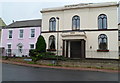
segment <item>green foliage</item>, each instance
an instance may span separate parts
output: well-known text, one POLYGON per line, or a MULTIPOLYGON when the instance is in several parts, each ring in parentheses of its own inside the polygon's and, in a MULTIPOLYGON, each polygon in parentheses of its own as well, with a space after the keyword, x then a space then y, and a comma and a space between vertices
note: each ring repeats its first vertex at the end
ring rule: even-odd
POLYGON ((56 59, 62 60, 66 60, 66 58, 62 56, 56 56, 55 53, 49 52, 38 52, 38 50, 34 49, 33 49, 29 51, 29 55, 32 59, 33 62, 35 62, 41 59, 50 60, 58 60, 56 59))
POLYGON ((37 40, 36 46, 36 50, 41 53, 42 52, 46 52, 46 43, 44 37, 41 35, 40 35, 37 40))
POLYGON ((37 64, 35 62, 29 61, 31 62, 26 62, 29 64, 37 64))
POLYGON ((29 56, 32 56, 30 57, 35 56, 38 54, 38 53, 36 49, 32 49, 30 50, 29 51, 29 56))
POLYGON ((7 56, 2 56, 2 59, 6 60, 10 57, 7 56))

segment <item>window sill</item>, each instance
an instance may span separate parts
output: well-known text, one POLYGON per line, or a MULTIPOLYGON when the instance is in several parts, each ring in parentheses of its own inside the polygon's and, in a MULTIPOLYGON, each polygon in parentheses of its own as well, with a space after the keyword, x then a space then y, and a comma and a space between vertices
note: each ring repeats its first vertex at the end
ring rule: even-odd
POLYGON ((18 38, 19 40, 23 40, 25 38, 18 38))
POLYGON ((29 37, 29 39, 32 39, 36 37, 34 37, 29 37))
POLYGON ((56 49, 47 49, 47 51, 56 51, 56 49))
POLYGON ((51 32, 58 32, 56 31, 48 31, 51 32))
POLYGON ((72 31, 79 31, 81 29, 72 29, 72 31))
POLYGON ((100 30, 108 30, 106 29, 97 29, 100 30))
POLYGON ((97 52, 109 52, 109 50, 102 50, 98 49, 97 52))
POLYGON ((8 38, 8 40, 12 40, 14 38, 8 38))

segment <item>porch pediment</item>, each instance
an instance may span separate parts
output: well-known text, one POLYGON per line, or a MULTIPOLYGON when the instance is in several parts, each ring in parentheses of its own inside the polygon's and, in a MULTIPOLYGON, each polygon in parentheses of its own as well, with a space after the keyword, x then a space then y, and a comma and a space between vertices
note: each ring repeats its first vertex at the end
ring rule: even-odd
POLYGON ((63 40, 64 39, 86 39, 86 33, 85 32, 81 32, 73 31, 71 32, 63 32, 61 35, 63 40))

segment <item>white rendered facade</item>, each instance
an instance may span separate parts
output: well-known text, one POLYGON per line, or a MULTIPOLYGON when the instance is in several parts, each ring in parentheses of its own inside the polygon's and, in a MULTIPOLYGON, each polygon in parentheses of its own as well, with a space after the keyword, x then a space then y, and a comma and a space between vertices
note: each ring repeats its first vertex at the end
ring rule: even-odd
MULTIPOLYGON (((58 52, 59 56, 60 55, 71 58, 95 58, 114 59, 118 59, 118 4, 115 2, 110 2, 112 3, 107 3, 85 4, 67 5, 67 6, 55 8, 50 8, 44 9, 41 11, 42 15, 42 32, 41 32, 45 39, 47 44, 47 49, 49 49, 49 39, 52 34, 55 38, 55 49, 57 50, 58 47, 58 52), (107 25, 106 29, 98 29, 98 16, 103 14, 107 16, 107 25), (101 34, 105 34, 107 37, 107 45, 106 50, 99 50, 99 42, 98 38, 101 34), (79 29, 73 30, 72 21, 72 20, 74 16, 79 16, 80 20, 79 29), (56 29, 55 31, 51 31, 49 30, 50 24, 50 19, 53 18, 57 19, 56 20, 56 29), (78 51, 73 51, 76 45, 75 43, 80 43, 80 48, 76 49, 78 51), (78 53, 77 57, 74 57, 75 54, 71 55, 74 52, 79 52, 79 51, 79 49, 81 53, 78 53), (58 19, 55 17, 59 17, 59 19, 58 19), (59 27, 59 31, 58 29, 59 27), (58 39, 58 43, 57 41, 58 39)), ((55 51, 53 52, 57 52, 57 51, 55 51)), ((79 48, 79 45, 78 46, 79 48)))

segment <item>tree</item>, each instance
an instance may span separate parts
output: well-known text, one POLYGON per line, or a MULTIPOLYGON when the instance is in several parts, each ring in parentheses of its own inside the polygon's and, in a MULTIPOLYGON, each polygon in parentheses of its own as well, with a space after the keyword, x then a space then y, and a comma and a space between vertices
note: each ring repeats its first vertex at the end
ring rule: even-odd
POLYGON ((41 35, 40 35, 37 40, 36 45, 36 50, 41 53, 42 52, 46 52, 46 43, 44 37, 41 35))

